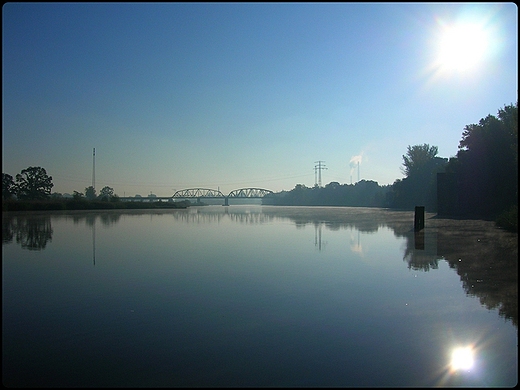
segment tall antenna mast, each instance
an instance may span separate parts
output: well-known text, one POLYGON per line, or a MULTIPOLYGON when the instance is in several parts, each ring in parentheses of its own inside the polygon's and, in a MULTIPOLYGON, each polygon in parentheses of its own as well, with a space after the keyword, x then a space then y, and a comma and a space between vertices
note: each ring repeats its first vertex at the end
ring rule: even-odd
POLYGON ((360 180, 360 164, 358 160, 358 183, 360 180))
POLYGON ((319 171, 318 176, 319 177, 318 182, 318 186, 320 187, 322 186, 321 177, 321 170, 323 169, 327 169, 323 163, 323 165, 321 164, 325 161, 318 161, 314 162, 319 164, 316 166, 315 167, 315 171, 317 170, 319 171))
POLYGON ((95 148, 93 148, 93 165, 92 182, 92 186, 95 190, 95 148))

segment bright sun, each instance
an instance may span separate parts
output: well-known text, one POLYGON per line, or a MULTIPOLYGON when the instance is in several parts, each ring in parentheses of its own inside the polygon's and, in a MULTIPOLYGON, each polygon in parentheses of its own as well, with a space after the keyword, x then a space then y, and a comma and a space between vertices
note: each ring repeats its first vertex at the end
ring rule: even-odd
POLYGON ((477 24, 465 23, 461 23, 451 26, 445 26, 440 37, 438 49, 438 63, 441 68, 445 70, 450 70, 465 71, 477 65, 482 59, 487 52, 489 43, 488 35, 483 27, 477 24))

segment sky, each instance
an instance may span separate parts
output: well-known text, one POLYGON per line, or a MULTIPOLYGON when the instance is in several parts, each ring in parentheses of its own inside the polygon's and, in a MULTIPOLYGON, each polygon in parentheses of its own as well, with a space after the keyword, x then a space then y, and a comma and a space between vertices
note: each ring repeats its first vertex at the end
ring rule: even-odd
POLYGON ((321 171, 321 183, 355 184, 359 178, 387 185, 403 178, 402 165, 408 146, 427 144, 438 147, 438 157, 455 157, 465 127, 518 100, 518 8, 512 3, 115 3, 5 3, 2 8, 2 172, 14 176, 30 166, 44 167, 53 182, 52 192, 67 193, 82 192, 94 182, 97 193, 107 185, 120 196, 171 196, 175 191, 191 188, 218 189, 225 194, 239 188, 264 188, 276 192, 293 189, 298 184, 313 187, 321 171))

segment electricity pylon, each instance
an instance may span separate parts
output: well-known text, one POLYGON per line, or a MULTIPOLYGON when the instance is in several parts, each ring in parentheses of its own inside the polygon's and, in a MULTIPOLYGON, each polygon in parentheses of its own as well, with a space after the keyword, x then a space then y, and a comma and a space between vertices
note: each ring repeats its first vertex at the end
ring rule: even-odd
POLYGON ((327 169, 324 164, 321 164, 325 161, 321 161, 322 160, 314 162, 319 164, 317 166, 316 164, 314 168, 315 170, 315 185, 317 184, 320 188, 322 186, 321 175, 321 170, 326 169, 327 169), (318 182, 316 183, 316 173, 318 170, 318 182))

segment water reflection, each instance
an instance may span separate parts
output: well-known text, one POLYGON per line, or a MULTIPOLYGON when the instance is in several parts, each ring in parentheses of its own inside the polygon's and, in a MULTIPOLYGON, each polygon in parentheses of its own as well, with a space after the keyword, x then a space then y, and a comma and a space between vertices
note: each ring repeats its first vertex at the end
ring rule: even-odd
POLYGON ((444 260, 459 276, 466 294, 477 297, 487 309, 497 309, 500 315, 518 325, 518 246, 517 235, 506 233, 495 228, 492 222, 447 220, 434 218, 431 214, 426 216, 426 228, 419 232, 413 232, 413 212, 395 212, 379 209, 352 208, 246 207, 203 207, 183 210, 116 212, 93 212, 62 214, 18 214, 2 215, 2 239, 3 245, 16 241, 24 250, 43 250, 52 238, 51 216, 57 218, 72 219, 75 224, 84 223, 92 228, 92 254, 94 266, 96 251, 95 245, 96 233, 95 226, 98 218, 105 227, 117 224, 122 215, 167 215, 175 220, 190 224, 205 223, 220 223, 225 220, 241 224, 269 224, 275 221, 289 221, 299 230, 310 224, 314 229, 314 245, 320 252, 325 246, 326 230, 333 232, 348 230, 350 249, 358 253, 362 253, 361 233, 376 233, 381 227, 390 228, 396 237, 403 239, 403 259, 410 270, 427 272, 438 269, 440 260, 444 260))
POLYGON ((357 253, 362 254, 363 253, 363 249, 360 240, 360 232, 358 229, 357 234, 357 242, 356 240, 351 233, 350 242, 350 247, 352 251, 357 253))
POLYGON ((427 220, 427 227, 418 234, 411 231, 407 232, 396 228, 393 233, 405 239, 405 246, 403 260, 407 262, 409 269, 420 271, 427 271, 438 268, 440 259, 446 261, 449 265, 459 276, 466 294, 477 297, 482 305, 491 310, 497 308, 500 316, 512 321, 514 325, 518 326, 518 239, 517 235, 498 230, 491 221, 482 221, 454 220, 431 218, 427 220))
POLYGON ((177 220, 188 223, 208 223, 215 222, 219 223, 225 219, 242 224, 250 224, 252 225, 268 223, 272 222, 275 218, 275 216, 263 213, 261 208, 245 209, 240 209, 236 211, 230 211, 228 207, 216 208, 211 208, 203 207, 201 208, 191 208, 187 210, 180 210, 177 212, 171 214, 175 220, 177 220))
POLYGON ((94 226, 97 219, 99 219, 104 226, 109 226, 117 223, 120 219, 123 213, 115 211, 117 212, 113 212, 91 213, 92 212, 78 214, 66 215, 60 215, 60 218, 68 219, 72 219, 75 224, 79 224, 84 222, 87 226, 94 226))
POLYGON ((438 240, 437 231, 429 228, 427 231, 423 230, 418 232, 412 231, 401 233, 394 231, 394 235, 405 238, 405 245, 403 259, 408 265, 408 269, 416 271, 424 271, 426 272, 432 269, 438 269, 439 265, 439 260, 442 260, 442 256, 438 253, 437 244, 438 240))
POLYGON ((441 221, 438 230, 438 252, 458 274, 462 282, 463 288, 468 295, 477 297, 482 305, 489 309, 498 309, 500 316, 512 321, 518 327, 518 235, 506 233, 492 227, 493 222, 487 223, 483 221, 441 221))
POLYGON ((3 218, 4 264, 3 288, 5 293, 3 320, 6 383, 68 387, 84 383, 90 388, 108 385, 143 387, 229 385, 275 386, 444 385, 494 385, 493 374, 500 385, 514 381, 516 372, 508 366, 516 363, 513 322, 516 327, 517 272, 489 269, 517 254, 508 237, 484 224, 428 218, 424 231, 413 233, 413 213, 329 208, 221 208, 215 209, 170 210, 162 212, 101 212, 33 214, 34 220, 45 220, 43 231, 52 231, 55 239, 46 252, 30 253, 17 247, 15 228, 29 222, 19 223, 15 214, 3 218), (452 355, 454 348, 472 346, 473 356, 461 350, 452 355), (489 314, 478 302, 496 310, 489 314), (511 321, 504 325, 497 312, 511 321), (479 299, 466 298, 463 290, 479 299))
POLYGON ((326 246, 327 242, 322 240, 322 224, 316 224, 314 225, 315 229, 315 247, 320 251, 326 246))
POLYGON ((52 240, 53 229, 52 228, 50 215, 20 215, 9 218, 2 218, 2 244, 6 244, 11 243, 14 238, 19 245, 24 249, 31 250, 41 250, 45 249, 48 242, 52 240))
POLYGON ((92 244, 93 250, 92 248, 93 254, 93 264, 95 267, 95 226, 95 219, 94 222, 92 225, 92 244))

